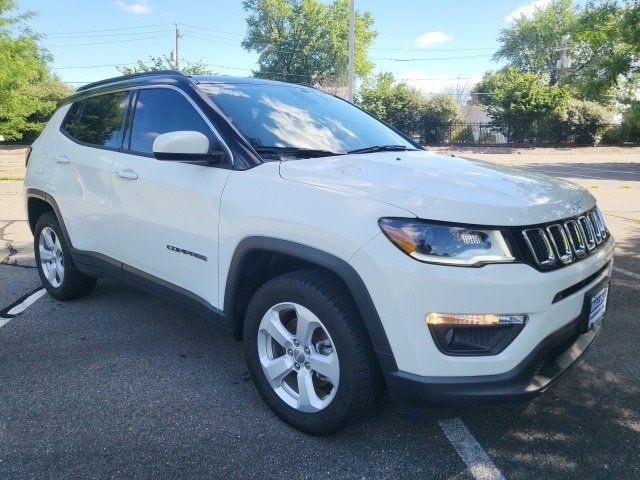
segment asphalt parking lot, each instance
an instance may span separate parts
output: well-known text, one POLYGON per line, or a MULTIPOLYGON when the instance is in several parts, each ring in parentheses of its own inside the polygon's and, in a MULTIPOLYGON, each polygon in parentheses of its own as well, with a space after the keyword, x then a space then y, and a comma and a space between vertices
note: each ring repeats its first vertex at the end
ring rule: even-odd
MULTIPOLYGON (((394 415, 385 396, 368 418, 331 437, 317 438, 304 435, 276 419, 255 391, 244 367, 241 344, 190 311, 112 280, 101 280, 92 295, 65 304, 45 295, 9 321, 0 319, 0 479, 49 478, 337 478, 532 479, 536 478, 625 479, 640 478, 640 335, 638 311, 640 307, 640 151, 612 154, 562 152, 557 155, 488 154, 471 150, 457 153, 568 179, 586 187, 597 197, 618 245, 609 308, 603 331, 579 364, 546 394, 528 404, 485 407, 458 411, 454 420, 411 422, 394 415)), ((20 181, 0 180, 0 313, 40 287, 22 207, 20 181)), ((0 152, 0 176, 21 175, 21 153, 0 152)))

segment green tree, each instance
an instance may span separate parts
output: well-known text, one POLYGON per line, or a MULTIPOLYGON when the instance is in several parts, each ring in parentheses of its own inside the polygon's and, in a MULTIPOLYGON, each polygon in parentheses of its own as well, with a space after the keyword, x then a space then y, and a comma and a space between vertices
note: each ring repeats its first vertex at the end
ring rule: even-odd
POLYGON ((567 104, 566 110, 561 118, 566 121, 569 129, 570 139, 575 145, 594 145, 599 142, 602 135, 606 128, 606 124, 611 123, 612 112, 605 107, 595 102, 575 99, 570 99, 567 104))
POLYGON ((577 54, 579 59, 574 68, 574 82, 577 90, 583 97, 597 100, 603 103, 612 103, 623 83, 640 70, 640 2, 636 0, 622 2, 608 1, 600 3, 591 3, 587 5, 576 23, 574 36, 577 47, 577 54))
POLYGON ((574 31, 578 16, 573 6, 572 0, 555 0, 545 8, 539 9, 530 17, 523 16, 515 20, 512 25, 501 30, 498 40, 502 44, 494 56, 494 60, 499 61, 506 60, 508 64, 522 71, 534 73, 542 75, 546 74, 550 84, 558 83, 558 71, 556 64, 560 57, 559 49, 566 43, 570 55, 574 49, 571 40, 571 36, 574 31))
POLYGON ((566 108, 569 97, 569 91, 568 87, 549 86, 545 78, 533 73, 520 71, 512 66, 496 72, 488 72, 472 92, 472 97, 476 103, 484 105, 496 128, 515 142, 522 142, 538 138, 547 133, 555 133, 542 128, 552 120, 560 119, 566 108))
POLYGON ((357 105, 405 133, 414 135, 427 99, 416 89, 409 86, 404 82, 397 82, 391 72, 379 73, 373 80, 364 82, 354 98, 357 105))
MULTIPOLYGON (((349 11, 348 0, 335 0, 328 5, 317 0, 244 0, 243 7, 249 14, 247 20, 248 32, 242 44, 245 49, 259 53, 258 68, 253 74, 260 77, 297 83, 318 84, 325 86, 342 85, 346 83, 348 59, 348 27, 349 11)), ((356 75, 363 77, 372 71, 373 65, 366 57, 366 51, 378 33, 373 30, 374 19, 369 12, 355 12, 355 34, 354 67, 356 75)))
POLYGON ((355 103, 359 106, 380 118, 399 130, 424 143, 436 144, 441 143, 449 133, 450 124, 462 121, 463 116, 462 107, 448 94, 437 94, 427 97, 419 90, 408 85, 404 82, 395 80, 394 76, 389 71, 376 76, 374 80, 364 82, 355 97, 355 103))
POLYGON ((432 95, 426 100, 420 113, 420 122, 421 128, 420 137, 422 142, 426 144, 441 144, 447 139, 451 131, 451 124, 463 121, 463 113, 461 105, 450 95, 441 93, 432 95))
POLYGON ((0 135, 7 140, 31 139, 40 132, 46 121, 55 109, 58 101, 69 93, 70 89, 49 71, 48 65, 50 54, 38 44, 39 37, 28 28, 27 21, 35 15, 32 11, 19 15, 13 15, 16 7, 14 0, 0 0, 0 135))
MULTIPOLYGON (((155 57, 150 55, 148 63, 138 59, 136 66, 121 66, 117 68, 122 75, 129 75, 142 72, 146 72, 162 70, 176 70, 176 63, 167 55, 155 57)), ((184 73, 190 75, 212 75, 215 73, 207 68, 206 64, 202 63, 201 61, 193 62, 182 60, 184 63, 180 70, 184 73)))
POLYGON ((607 0, 596 2, 592 0, 583 7, 576 7, 571 0, 554 0, 545 8, 539 9, 529 17, 521 17, 510 26, 502 30, 499 37, 501 45, 493 60, 504 61, 522 71, 546 76, 551 86, 559 82, 559 71, 557 64, 563 49, 571 60, 571 67, 563 69, 562 84, 571 84, 573 93, 576 97, 610 105, 614 103, 622 83, 637 71, 640 60, 640 0, 607 0))

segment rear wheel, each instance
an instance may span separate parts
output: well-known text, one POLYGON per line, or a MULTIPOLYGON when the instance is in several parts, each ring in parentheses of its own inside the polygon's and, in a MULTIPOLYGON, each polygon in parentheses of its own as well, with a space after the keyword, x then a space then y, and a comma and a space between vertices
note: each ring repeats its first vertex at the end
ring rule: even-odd
POLYGON ((38 220, 34 234, 34 247, 37 269, 44 286, 53 297, 59 300, 70 300, 87 294, 92 291, 96 284, 96 279, 86 275, 77 270, 71 258, 68 246, 62 234, 62 230, 56 217, 50 213, 45 213, 38 220))
POLYGON ((277 415, 295 427, 313 434, 325 434, 332 433, 363 414, 377 396, 381 384, 377 364, 366 334, 351 302, 335 285, 335 281, 331 276, 315 271, 300 271, 280 276, 269 281, 258 290, 250 301, 245 318, 244 335, 245 354, 250 373, 260 394, 277 415))

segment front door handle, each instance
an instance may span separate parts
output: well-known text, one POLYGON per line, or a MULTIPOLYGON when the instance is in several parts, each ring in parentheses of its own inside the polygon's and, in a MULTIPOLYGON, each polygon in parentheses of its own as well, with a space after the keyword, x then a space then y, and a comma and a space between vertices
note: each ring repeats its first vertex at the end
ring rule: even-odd
POLYGON ((133 180, 137 180, 139 178, 137 173, 134 171, 130 169, 124 169, 122 170, 118 170, 116 171, 116 175, 122 178, 133 180))
POLYGON ((56 162, 60 164, 66 164, 70 163, 70 158, 66 155, 58 155, 56 158, 56 162))

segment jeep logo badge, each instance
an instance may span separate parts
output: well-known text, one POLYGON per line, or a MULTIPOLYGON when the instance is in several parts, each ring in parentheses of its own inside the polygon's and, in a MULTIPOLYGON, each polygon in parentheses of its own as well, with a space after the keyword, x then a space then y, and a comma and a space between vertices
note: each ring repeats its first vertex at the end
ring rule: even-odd
POLYGON ((572 210, 575 211, 580 211, 583 209, 582 202, 578 200, 579 201, 571 201, 570 204, 572 210))

